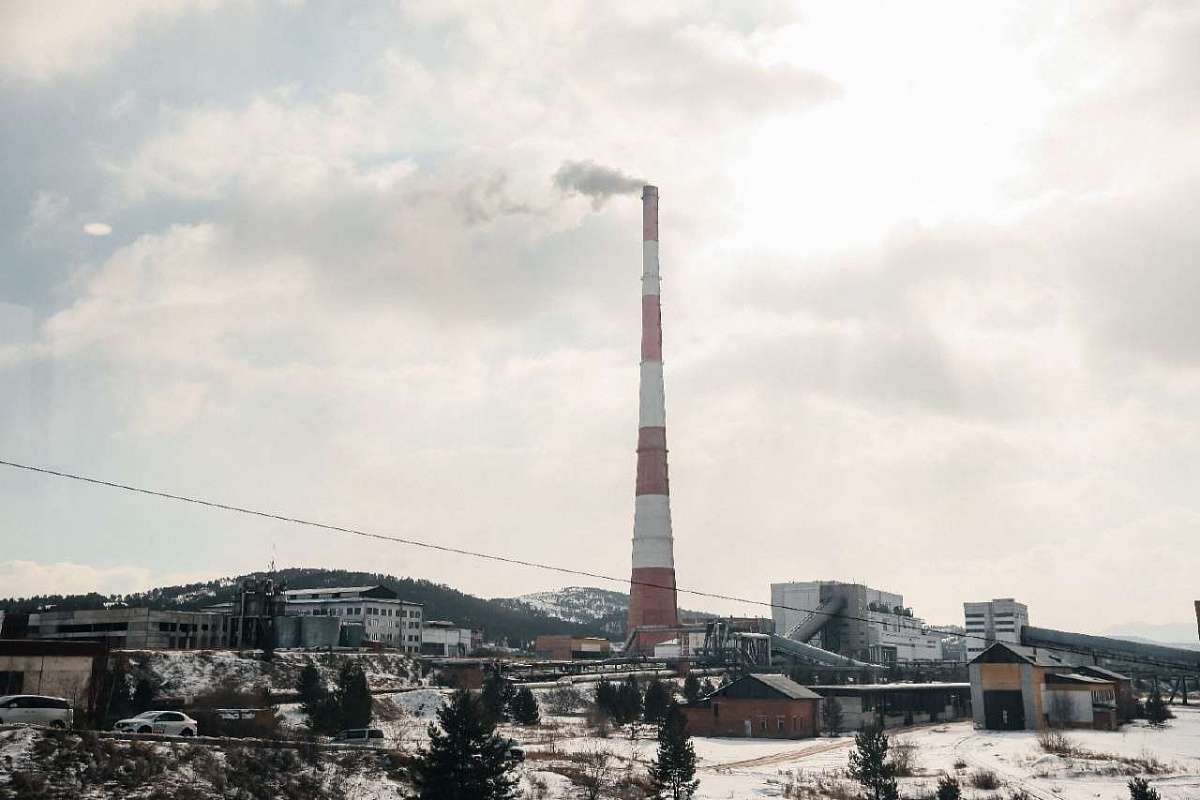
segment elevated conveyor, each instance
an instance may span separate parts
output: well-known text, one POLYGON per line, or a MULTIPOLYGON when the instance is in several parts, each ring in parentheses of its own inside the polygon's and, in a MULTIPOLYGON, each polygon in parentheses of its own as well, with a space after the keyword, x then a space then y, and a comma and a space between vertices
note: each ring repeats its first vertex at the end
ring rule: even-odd
POLYGON ((801 659, 807 662, 826 666, 882 669, 881 665, 875 665, 840 655, 806 643, 776 635, 772 635, 770 641, 772 653, 780 653, 801 659))
POLYGON ((844 596, 838 595, 822 600, 817 607, 809 612, 795 625, 784 634, 784 638, 800 642, 806 642, 819 632, 830 620, 844 609, 846 605, 846 600, 844 596))

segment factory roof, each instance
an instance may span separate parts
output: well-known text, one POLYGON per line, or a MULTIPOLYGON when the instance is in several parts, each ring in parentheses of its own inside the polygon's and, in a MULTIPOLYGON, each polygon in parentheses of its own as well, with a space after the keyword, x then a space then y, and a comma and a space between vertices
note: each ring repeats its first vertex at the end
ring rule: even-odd
POLYGON ((770 688, 792 699, 811 699, 818 698, 817 694, 785 676, 776 674, 752 674, 747 677, 758 681, 770 688))
POLYGON ((1131 677, 1099 666, 1091 665, 1077 667, 1078 672, 1085 674, 1106 678, 1113 680, 1130 681, 1131 677))
POLYGON ((1044 648, 1030 647, 1004 642, 996 642, 974 658, 971 662, 988 663, 1022 661, 1039 667, 1067 667, 1074 668, 1071 663, 1053 651, 1044 648))
POLYGON ((342 595, 359 596, 371 593, 394 598, 398 596, 394 590, 382 585, 369 585, 365 586, 341 587, 318 587, 303 589, 294 589, 286 590, 282 593, 289 598, 310 595, 342 595))

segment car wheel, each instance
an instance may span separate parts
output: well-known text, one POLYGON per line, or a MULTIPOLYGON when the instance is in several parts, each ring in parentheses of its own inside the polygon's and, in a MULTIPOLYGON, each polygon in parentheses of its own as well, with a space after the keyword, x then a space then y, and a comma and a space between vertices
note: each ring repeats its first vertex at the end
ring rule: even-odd
POLYGON ((189 728, 185 728, 181 731, 180 735, 184 737, 190 737, 194 735, 194 731, 189 728))
POLYGON ((149 726, 143 726, 138 729, 138 733, 151 733, 153 729, 149 726))

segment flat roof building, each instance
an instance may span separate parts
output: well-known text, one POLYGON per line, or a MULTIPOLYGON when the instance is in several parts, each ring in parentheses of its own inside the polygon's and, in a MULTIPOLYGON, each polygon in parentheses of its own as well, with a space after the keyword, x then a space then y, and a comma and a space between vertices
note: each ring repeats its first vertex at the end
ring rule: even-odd
POLYGON ((807 687, 821 696, 835 698, 842 709, 842 730, 854 731, 881 722, 885 728, 932 722, 954 721, 971 715, 971 692, 969 683, 951 683, 933 682, 925 683, 819 685, 807 687))
POLYGON ((303 589, 293 589, 282 592, 286 600, 285 614, 296 616, 326 616, 339 618, 343 624, 358 624, 363 627, 363 641, 416 654, 422 651, 422 604, 401 600, 395 591, 383 585, 367 586, 303 589))
POLYGON ((44 640, 106 641, 111 649, 211 649, 227 647, 229 637, 229 618, 222 614, 204 611, 180 611, 143 608, 109 608, 103 609, 46 611, 29 614, 28 638, 44 640))
POLYGON ((999 598, 988 601, 964 602, 967 660, 972 660, 989 647, 993 642, 1006 642, 1014 644, 1021 644, 1021 629, 1029 624, 1028 607, 1012 598, 999 598))

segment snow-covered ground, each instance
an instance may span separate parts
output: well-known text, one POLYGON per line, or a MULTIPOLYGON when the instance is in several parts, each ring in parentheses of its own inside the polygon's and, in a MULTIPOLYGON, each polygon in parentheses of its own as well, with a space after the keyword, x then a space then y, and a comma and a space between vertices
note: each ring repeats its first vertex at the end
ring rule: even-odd
MULTIPOLYGON (((1076 749, 1089 755, 1066 758, 1045 754, 1033 732, 977 732, 969 721, 893 732, 892 744, 912 744, 917 775, 900 781, 902 796, 920 796, 933 789, 942 772, 959 776, 966 800, 1009 796, 1021 790, 1040 800, 1115 800, 1129 796, 1126 785, 1131 774, 1144 774, 1147 763, 1159 774, 1147 775, 1164 800, 1200 797, 1200 710, 1176 709, 1177 718, 1160 730, 1141 723, 1126 726, 1120 732, 1074 731, 1065 734, 1076 749), (1003 784, 999 791, 972 788, 969 776, 980 769, 993 771, 1003 784)), ((845 771, 853 737, 799 740, 774 740, 694 738, 701 784, 696 797, 701 800, 782 796, 787 785, 847 782, 845 771)), ((580 720, 564 717, 555 721, 562 726, 550 742, 544 734, 506 727, 506 732, 522 741, 533 755, 529 766, 544 769, 571 765, 573 756, 600 748, 610 752, 618 771, 631 763, 642 769, 655 756, 656 742, 649 737, 632 742, 617 731, 605 740, 588 736, 580 720)))

